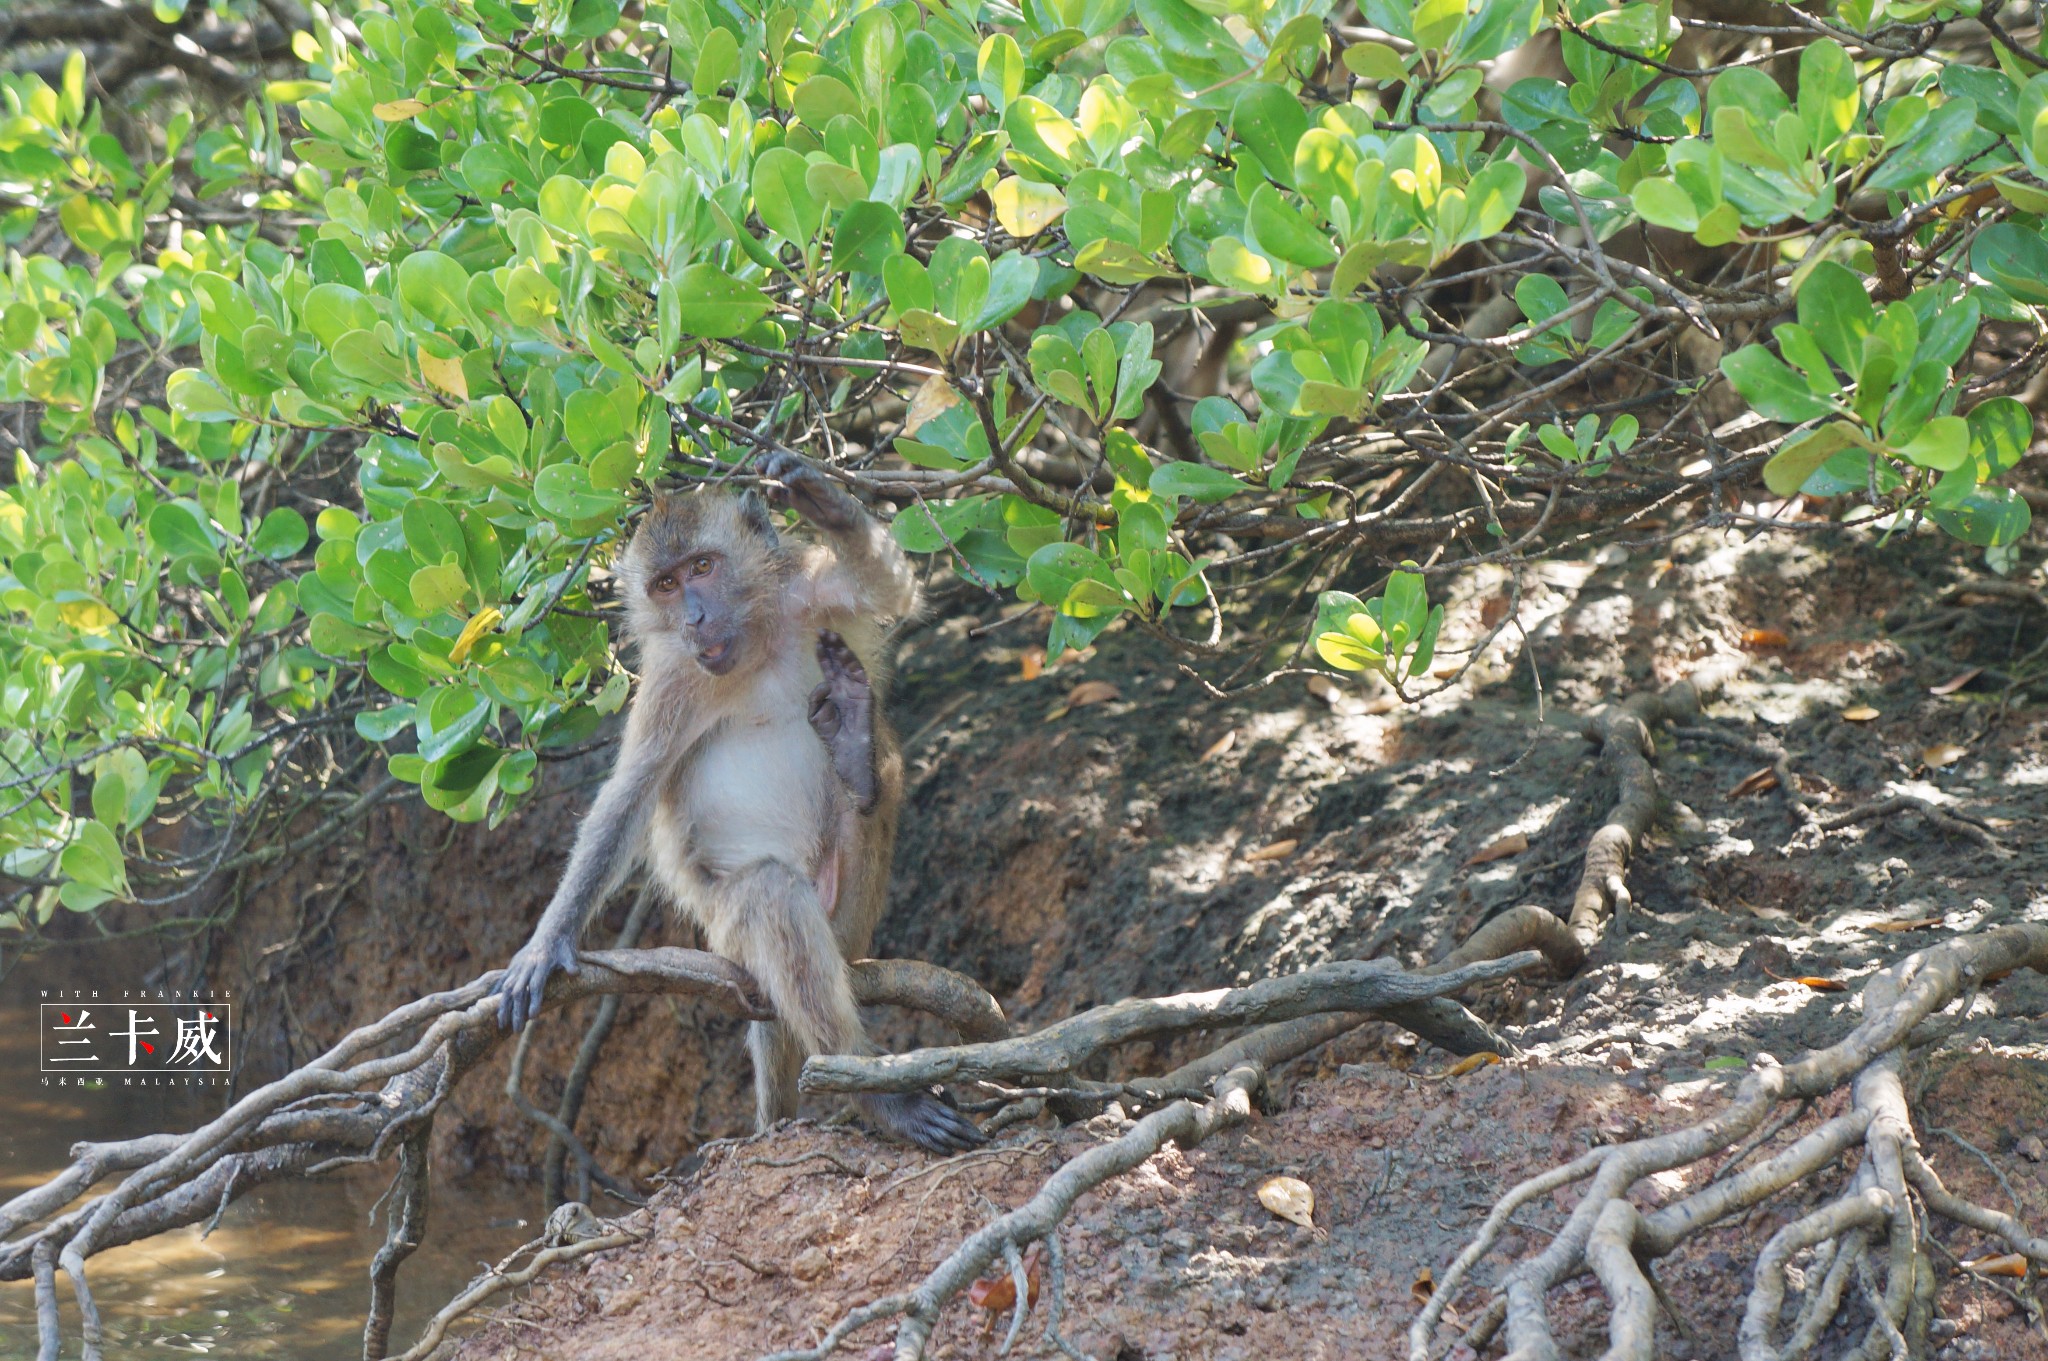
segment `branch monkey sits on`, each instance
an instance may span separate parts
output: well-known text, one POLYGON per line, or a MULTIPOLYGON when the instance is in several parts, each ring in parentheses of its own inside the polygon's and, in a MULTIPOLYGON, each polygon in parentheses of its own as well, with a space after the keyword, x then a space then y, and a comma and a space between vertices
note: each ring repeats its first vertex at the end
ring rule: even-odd
MULTIPOLYGON (((574 972, 576 945, 591 909, 638 864, 645 864, 678 912, 698 924, 711 948, 746 967, 760 981, 779 1020, 750 1027, 759 1127, 795 1113, 800 1066, 809 1053, 861 1053, 868 1049, 845 962, 866 955, 885 901, 902 787, 901 748, 872 693, 889 627, 915 609, 917 589, 911 565, 885 529, 850 494, 792 455, 777 453, 759 465, 823 542, 785 542, 758 495, 717 490, 658 497, 617 565, 642 674, 614 768, 581 826, 565 873, 530 941, 516 953, 499 985, 501 1023, 518 1030, 537 1014, 547 979, 557 968, 574 972)), ((864 1096, 863 1112, 885 1131, 937 1152, 981 1143, 976 1126, 930 1093, 864 1096)))

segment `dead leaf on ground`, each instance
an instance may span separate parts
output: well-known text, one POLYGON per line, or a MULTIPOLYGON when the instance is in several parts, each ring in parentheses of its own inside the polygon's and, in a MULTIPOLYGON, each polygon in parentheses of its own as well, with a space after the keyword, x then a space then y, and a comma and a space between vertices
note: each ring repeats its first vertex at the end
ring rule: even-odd
POLYGON ((1248 852, 1242 857, 1249 862, 1263 862, 1284 859, 1293 853, 1299 845, 1298 839, 1283 839, 1248 852))
POLYGON ((1787 634, 1780 630, 1769 628, 1750 628, 1743 631, 1741 639, 1744 646, 1755 649, 1782 649, 1790 646, 1790 640, 1787 634))
POLYGON ((1206 762, 1226 754, 1235 747, 1239 731, 1233 728, 1214 741, 1200 754, 1199 761, 1206 762))
POLYGON ((1840 716, 1847 721, 1861 723, 1872 721, 1879 716, 1880 710, 1867 705, 1858 705, 1843 710, 1840 716))
POLYGON ((1045 658, 1045 650, 1039 646, 1024 650, 1020 658, 1020 677, 1027 682, 1035 680, 1043 673, 1045 658))
POLYGON ((1941 926, 1945 919, 1939 916, 1935 916, 1904 920, 1885 921, 1870 924, 1864 929, 1878 933, 1896 933, 1928 929, 1941 926))
POLYGON ((1940 743, 1924 748, 1920 754, 1921 761, 1931 768, 1939 769, 1954 764, 1969 753, 1966 747, 1952 743, 1940 743))
POLYGON ((1305 1228, 1315 1229, 1312 1217, 1315 1204, 1314 1191, 1300 1179, 1284 1176, 1275 1176, 1258 1185, 1257 1196, 1263 1206, 1276 1215, 1305 1228))
POLYGON ((1773 767, 1763 767, 1745 777, 1729 790, 1726 797, 1732 799, 1776 788, 1780 782, 1773 767))
POLYGON ((1426 1304, 1433 1295, 1435 1287, 1431 1269, 1423 1266, 1411 1285, 1411 1296, 1419 1304, 1426 1304))
POLYGON ((1122 698, 1121 689, 1113 682, 1095 680, 1078 683, 1066 698, 1068 708, 1081 708, 1122 698))
POLYGON ((1511 599, 1510 595, 1505 592, 1488 597, 1481 603, 1480 614, 1481 627, 1490 628, 1497 624, 1506 616, 1511 599))
POLYGON ((1521 833, 1512 833, 1497 838, 1476 852, 1465 862, 1467 866, 1479 865, 1518 854, 1527 849, 1529 844, 1527 836, 1521 833))
POLYGON ((1846 991, 1846 985, 1832 979, 1820 976, 1788 976, 1777 973, 1765 965, 1759 965, 1762 971, 1773 980, 1797 983, 1815 991, 1832 992, 1846 991))
POLYGON ((1937 696, 1946 696, 1958 692, 1983 673, 1983 668, 1979 666, 1970 668, 1947 681, 1929 688, 1929 694, 1937 696))
POLYGON ((1084 681, 1074 687, 1063 702, 1048 713, 1045 721, 1049 723, 1063 718, 1073 710, 1121 698, 1120 688, 1110 681, 1084 681))
POLYGON ((1451 1078, 1461 1077, 1488 1066, 1501 1063, 1501 1055, 1490 1051, 1483 1051, 1462 1058, 1445 1071, 1444 1076, 1451 1078))
MULTIPOLYGON (((996 1318, 1010 1312, 1017 1302, 1014 1277, 1006 1271, 1000 1276, 977 1279, 969 1288, 968 1297, 971 1305, 988 1311, 984 1330, 993 1325, 996 1318)), ((1039 1266, 1042 1255, 1041 1245, 1034 1242, 1024 1255, 1024 1264, 1028 1290, 1027 1309, 1036 1305, 1040 1292, 1039 1266)))
POLYGON ((1962 1261, 1958 1264, 1965 1270, 1981 1275, 1991 1275, 2013 1277, 2025 1277, 2028 1273, 2028 1258, 2015 1252, 1962 1261))
POLYGON ((1343 696, 1343 688, 1334 681, 1323 675, 1313 674, 1306 678, 1305 687, 1310 694, 1333 708, 1343 696))

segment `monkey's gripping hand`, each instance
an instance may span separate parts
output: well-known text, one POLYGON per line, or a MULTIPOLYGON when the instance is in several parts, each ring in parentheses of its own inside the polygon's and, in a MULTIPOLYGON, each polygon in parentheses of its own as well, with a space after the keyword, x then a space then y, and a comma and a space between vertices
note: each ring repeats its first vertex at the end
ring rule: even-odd
POLYGON ((835 771, 862 815, 870 814, 878 801, 879 786, 874 757, 872 689, 862 663, 838 633, 820 629, 816 652, 824 679, 810 697, 809 722, 831 755, 835 771))
POLYGON ((539 1015, 547 982, 556 970, 574 974, 578 968, 574 943, 566 933, 550 930, 544 923, 526 945, 516 952, 494 991, 499 1000, 498 1018, 501 1029, 520 1030, 539 1015))
POLYGON ((791 453, 779 450, 763 455, 757 466, 763 476, 780 485, 767 488, 768 500, 778 508, 794 508, 804 520, 828 530, 844 530, 852 528, 864 513, 860 504, 852 495, 824 474, 791 453))
POLYGON ((927 1151, 944 1154, 966 1151, 986 1144, 986 1137, 975 1124, 932 1092, 910 1092, 881 1095, 869 1094, 858 1099, 863 1114, 883 1132, 905 1140, 927 1151))

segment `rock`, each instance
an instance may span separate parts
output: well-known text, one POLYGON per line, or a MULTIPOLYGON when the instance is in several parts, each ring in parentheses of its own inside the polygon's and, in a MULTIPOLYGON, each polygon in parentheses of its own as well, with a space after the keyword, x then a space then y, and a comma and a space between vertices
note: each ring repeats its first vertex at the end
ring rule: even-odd
POLYGON ((2048 1146, 2044 1146, 2042 1139, 2035 1134, 2027 1134, 2015 1142, 2014 1151, 2032 1162, 2039 1163, 2048 1158, 2048 1146))
POLYGON ((813 1245, 798 1253, 790 1262, 788 1268, 789 1274, 798 1280, 807 1282, 819 1279, 831 1270, 831 1260, 822 1248, 813 1245))

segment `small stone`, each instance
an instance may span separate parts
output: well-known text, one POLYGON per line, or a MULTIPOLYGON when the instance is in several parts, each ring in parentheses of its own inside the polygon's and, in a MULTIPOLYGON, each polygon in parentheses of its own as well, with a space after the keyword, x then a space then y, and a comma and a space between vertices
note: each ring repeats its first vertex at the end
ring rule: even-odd
POLYGON ((814 1245, 805 1249, 792 1259, 788 1268, 790 1275, 801 1281, 813 1281, 827 1274, 831 1268, 830 1258, 823 1249, 814 1245))
POLYGON ((1606 1057, 1606 1061, 1609 1067, 1618 1073, 1628 1073, 1635 1068, 1635 1059, 1632 1047, 1624 1043, 1616 1043, 1609 1048, 1606 1057))
POLYGON ((2015 1145, 2015 1151, 2032 1162, 2039 1163, 2048 1158, 2048 1146, 2044 1146, 2042 1139, 2036 1135, 2029 1134, 2020 1138, 2015 1145))

